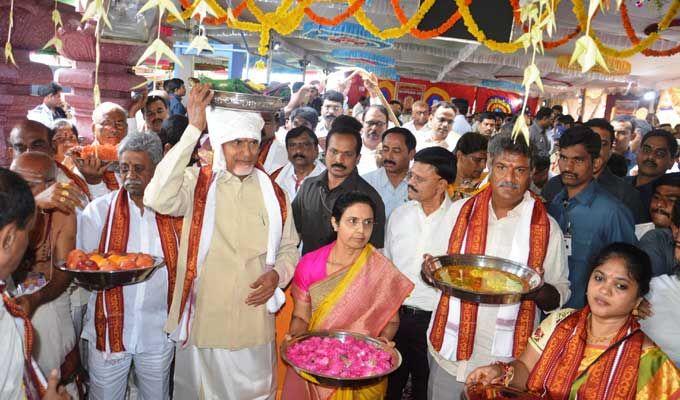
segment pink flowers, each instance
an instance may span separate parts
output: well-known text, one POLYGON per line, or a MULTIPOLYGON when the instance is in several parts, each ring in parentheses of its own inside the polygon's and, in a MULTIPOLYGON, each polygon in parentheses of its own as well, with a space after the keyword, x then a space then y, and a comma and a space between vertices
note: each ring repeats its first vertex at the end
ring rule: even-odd
POLYGON ((315 336, 294 344, 287 349, 287 358, 296 366, 311 372, 341 378, 361 378, 382 375, 392 367, 391 354, 369 343, 350 336, 342 339, 315 336))

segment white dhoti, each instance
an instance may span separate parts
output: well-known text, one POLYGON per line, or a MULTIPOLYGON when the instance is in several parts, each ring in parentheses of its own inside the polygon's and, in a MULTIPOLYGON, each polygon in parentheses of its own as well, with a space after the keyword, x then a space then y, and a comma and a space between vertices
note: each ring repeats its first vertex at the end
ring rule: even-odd
MULTIPOLYGON (((169 399, 169 388, 171 364, 174 352, 174 345, 169 341, 167 345, 155 352, 123 353, 116 353, 117 357, 106 359, 103 352, 97 350, 93 343, 89 343, 88 354, 88 370, 90 377, 89 399, 94 400, 124 400, 128 389, 128 377, 130 373, 132 364, 134 364, 133 372, 134 376, 135 391, 139 400, 162 400, 169 399)), ((174 397, 179 400, 183 397, 174 397)))
MULTIPOLYGON (((59 371, 67 356, 75 347, 77 343, 71 313, 70 295, 67 290, 56 299, 37 308, 31 320, 35 334, 33 354, 43 374, 48 375, 54 369, 59 371)), ((66 387, 67 392, 75 399, 79 398, 75 382, 70 382, 66 387)))
POLYGON ((190 345, 183 349, 178 346, 176 352, 174 386, 174 398, 185 400, 271 400, 275 399, 276 383, 276 375, 274 371, 276 364, 276 352, 274 342, 263 345, 234 351, 212 348, 200 348, 190 345))

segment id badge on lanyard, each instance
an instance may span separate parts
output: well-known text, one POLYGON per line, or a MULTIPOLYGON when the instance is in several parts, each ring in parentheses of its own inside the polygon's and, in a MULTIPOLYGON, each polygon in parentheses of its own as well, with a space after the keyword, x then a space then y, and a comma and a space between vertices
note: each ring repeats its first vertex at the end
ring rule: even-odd
POLYGON ((566 199, 563 203, 564 211, 567 222, 567 226, 566 231, 564 234, 563 239, 566 251, 568 257, 572 256, 572 242, 571 225, 571 221, 569 220, 568 207, 568 202, 566 199))

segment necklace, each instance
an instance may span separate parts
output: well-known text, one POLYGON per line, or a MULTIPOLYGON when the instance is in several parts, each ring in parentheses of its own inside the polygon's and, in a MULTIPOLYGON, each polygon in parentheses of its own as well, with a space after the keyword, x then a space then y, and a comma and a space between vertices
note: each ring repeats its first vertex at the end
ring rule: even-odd
POLYGON ((588 319, 588 323, 586 331, 587 331, 587 337, 589 342, 594 343, 598 343, 607 342, 611 341, 611 338, 616 335, 616 332, 607 335, 601 336, 597 336, 593 334, 592 333, 592 321, 589 315, 588 319))

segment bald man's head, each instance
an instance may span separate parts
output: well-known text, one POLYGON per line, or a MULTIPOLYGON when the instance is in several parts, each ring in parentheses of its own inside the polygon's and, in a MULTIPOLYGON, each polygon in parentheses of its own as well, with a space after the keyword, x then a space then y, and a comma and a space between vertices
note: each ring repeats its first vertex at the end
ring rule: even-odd
POLYGON ((44 125, 36 121, 25 119, 14 126, 10 133, 9 138, 10 145, 14 157, 26 152, 40 152, 48 154, 51 157, 54 153, 51 140, 52 138, 52 131, 44 125))
POLYGON ((15 157, 11 165, 10 169, 18 174, 28 182, 34 196, 42 192, 55 182, 56 178, 56 165, 53 159, 48 155, 43 152, 25 152, 15 157))

